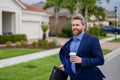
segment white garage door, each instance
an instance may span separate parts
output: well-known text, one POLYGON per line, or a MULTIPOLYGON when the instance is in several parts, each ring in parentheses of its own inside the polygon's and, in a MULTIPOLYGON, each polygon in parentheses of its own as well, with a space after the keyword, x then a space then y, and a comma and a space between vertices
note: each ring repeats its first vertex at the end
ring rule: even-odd
POLYGON ((37 39, 42 38, 42 31, 40 27, 40 23, 38 22, 27 21, 23 21, 21 27, 20 32, 26 34, 28 39, 37 39))

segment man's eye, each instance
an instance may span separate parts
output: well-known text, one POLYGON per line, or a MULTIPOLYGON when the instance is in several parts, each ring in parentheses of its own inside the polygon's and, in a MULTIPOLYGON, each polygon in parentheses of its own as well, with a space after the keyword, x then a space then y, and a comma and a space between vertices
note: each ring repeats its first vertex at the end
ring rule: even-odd
POLYGON ((74 24, 71 26, 79 26, 79 24, 74 24))
POLYGON ((76 26, 79 26, 79 24, 76 24, 76 26))

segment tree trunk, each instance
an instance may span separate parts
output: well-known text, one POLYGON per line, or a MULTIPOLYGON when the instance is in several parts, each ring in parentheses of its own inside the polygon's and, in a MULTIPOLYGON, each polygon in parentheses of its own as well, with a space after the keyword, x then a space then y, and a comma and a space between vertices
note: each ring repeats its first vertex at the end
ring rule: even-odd
POLYGON ((76 15, 78 15, 79 14, 79 10, 80 4, 79 0, 77 0, 76 11, 76 15))
POLYGON ((55 22, 55 35, 57 38, 58 34, 58 21, 59 17, 58 19, 59 15, 58 17, 58 12, 56 12, 55 19, 56 19, 55 22))
POLYGON ((87 27, 88 19, 88 9, 86 5, 85 10, 85 31, 88 31, 88 25, 87 27))
POLYGON ((43 35, 43 40, 46 40, 46 32, 44 32, 43 35))

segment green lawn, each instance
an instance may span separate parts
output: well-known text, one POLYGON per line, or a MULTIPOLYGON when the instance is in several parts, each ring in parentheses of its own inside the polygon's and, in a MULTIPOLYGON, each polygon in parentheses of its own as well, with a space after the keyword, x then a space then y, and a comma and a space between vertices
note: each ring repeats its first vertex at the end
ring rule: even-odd
MULTIPOLYGON (((52 55, 52 56, 39 59, 34 60, 27 62, 19 64, 16 65, 3 68, 0 68, 0 80, 49 80, 49 77, 51 73, 52 69, 54 65, 57 66, 61 65, 60 64, 60 61, 58 55, 59 54, 54 54, 56 55, 52 55)), ((103 50, 103 52, 105 55, 108 51, 109 50, 103 50)))
MULTIPOLYGON (((28 54, 36 52, 39 52, 43 50, 39 49, 23 49, 13 48, 15 49, 10 48, 12 49, 0 49, 0 59, 3 59, 17 56, 28 54)), ((111 51, 107 50, 103 50, 104 55, 105 54, 111 51)))
POLYGON ((111 52, 111 50, 105 49, 102 50, 104 55, 105 55, 111 52))
POLYGON ((118 39, 114 39, 111 41, 109 42, 120 42, 120 38, 116 38, 118 39))
POLYGON ((60 64, 59 57, 58 59, 58 54, 48 57, 39 59, 33 60, 29 62, 23 63, 16 65, 4 68, 0 68, 0 80, 49 80, 49 77, 51 73, 52 69, 53 66, 56 65, 54 66, 59 66, 60 64))
POLYGON ((97 38, 101 40, 102 39, 103 39, 111 37, 112 36, 100 36, 97 38))
POLYGON ((33 53, 34 52, 38 52, 43 50, 37 49, 20 49, 16 48, 12 49, 13 48, 9 49, 0 49, 0 59, 2 59, 12 57, 23 55, 33 53))

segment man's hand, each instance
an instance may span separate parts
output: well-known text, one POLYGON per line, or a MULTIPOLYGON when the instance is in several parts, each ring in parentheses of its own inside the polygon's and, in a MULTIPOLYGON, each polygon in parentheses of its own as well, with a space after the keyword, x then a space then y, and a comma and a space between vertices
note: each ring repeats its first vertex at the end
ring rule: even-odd
POLYGON ((58 67, 63 71, 64 71, 64 65, 62 64, 58 67))
POLYGON ((70 56, 70 60, 72 63, 76 63, 81 64, 82 62, 82 58, 77 56, 70 56))

